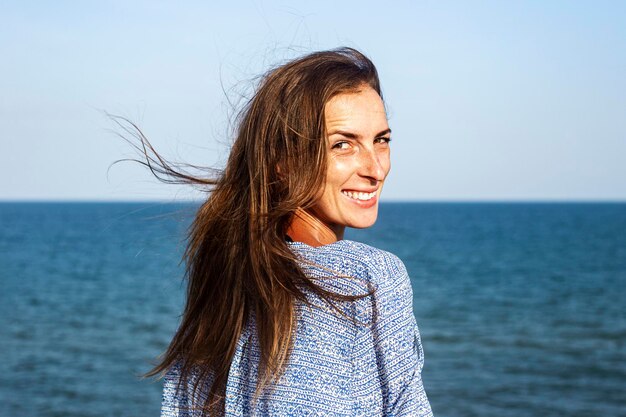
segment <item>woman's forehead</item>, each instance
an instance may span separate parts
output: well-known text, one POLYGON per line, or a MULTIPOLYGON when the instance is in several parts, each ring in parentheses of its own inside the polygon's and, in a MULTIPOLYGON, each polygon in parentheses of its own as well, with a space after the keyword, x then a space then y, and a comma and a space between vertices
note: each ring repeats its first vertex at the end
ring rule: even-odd
POLYGON ((376 91, 370 87, 366 87, 357 92, 340 94, 329 100, 325 107, 325 120, 327 132, 330 135, 339 132, 346 131, 355 133, 362 132, 369 135, 373 131, 379 132, 388 129, 387 118, 385 108, 382 100, 376 91))

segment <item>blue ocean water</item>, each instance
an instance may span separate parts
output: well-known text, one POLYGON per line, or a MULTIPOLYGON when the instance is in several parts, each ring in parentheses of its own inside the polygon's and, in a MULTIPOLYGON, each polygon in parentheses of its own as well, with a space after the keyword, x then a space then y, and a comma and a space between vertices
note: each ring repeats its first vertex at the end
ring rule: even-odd
MULTIPOLYGON (((378 223, 371 229, 348 232, 347 237, 391 251, 404 260, 413 282, 415 313, 420 327, 426 358, 423 378, 436 417, 609 416, 626 416, 626 204, 508 204, 382 203, 378 223)), ((179 263, 186 230, 197 206, 184 204, 130 203, 1 203, 0 216, 0 416, 158 416, 161 391, 160 382, 140 378, 166 346, 177 325, 183 301, 182 267, 179 263)))

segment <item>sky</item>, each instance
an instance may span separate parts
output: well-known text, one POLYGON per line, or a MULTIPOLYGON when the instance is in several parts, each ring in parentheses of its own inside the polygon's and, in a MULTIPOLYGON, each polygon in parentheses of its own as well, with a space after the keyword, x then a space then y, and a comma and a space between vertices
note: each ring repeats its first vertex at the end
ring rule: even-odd
POLYGON ((0 1, 0 200, 150 200, 177 201, 202 198, 203 194, 188 187, 161 184, 140 164, 114 161, 136 156, 105 113, 124 116, 137 123, 159 152, 172 160, 210 167, 222 167, 228 153, 232 116, 257 77, 272 66, 308 52, 344 46, 355 47, 369 56, 378 67, 393 134, 391 171, 381 201, 497 201, 626 200, 626 1, 390 1, 220 1, 14 1, 0 1))

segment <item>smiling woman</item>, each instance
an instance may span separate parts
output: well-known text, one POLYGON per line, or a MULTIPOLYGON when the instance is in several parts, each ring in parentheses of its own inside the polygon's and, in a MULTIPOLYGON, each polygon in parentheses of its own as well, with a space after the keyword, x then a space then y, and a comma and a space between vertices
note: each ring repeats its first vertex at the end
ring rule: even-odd
POLYGON ((311 212, 335 233, 337 239, 342 239, 345 227, 363 228, 372 226, 377 219, 378 203, 383 183, 390 169, 390 153, 389 144, 391 131, 388 126, 385 109, 380 95, 368 85, 362 85, 356 92, 340 94, 334 97, 325 105, 325 121, 330 150, 327 159, 327 173, 322 195, 311 208, 311 212))
POLYGON ((376 70, 370 59, 352 48, 343 49, 313 53, 268 71, 238 119, 238 129, 226 168, 217 178, 197 178, 176 170, 156 153, 139 131, 139 148, 145 150, 145 164, 168 181, 178 181, 213 186, 209 197, 199 210, 191 227, 185 256, 188 282, 186 304, 180 325, 159 365, 150 373, 165 375, 162 416, 375 416, 432 416, 422 382, 423 352, 412 308, 412 289, 403 263, 392 254, 359 243, 343 240, 345 227, 365 228, 373 225, 377 218, 379 197, 390 168, 390 132, 376 70))

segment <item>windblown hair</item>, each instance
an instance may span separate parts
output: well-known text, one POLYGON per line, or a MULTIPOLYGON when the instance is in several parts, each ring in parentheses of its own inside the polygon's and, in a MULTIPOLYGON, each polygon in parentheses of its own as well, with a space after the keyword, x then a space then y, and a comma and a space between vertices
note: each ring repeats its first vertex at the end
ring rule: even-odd
POLYGON ((141 145, 148 165, 154 172, 179 182, 205 184, 213 187, 209 197, 200 208, 190 228, 188 243, 184 257, 188 282, 186 302, 181 323, 161 361, 148 375, 162 375, 174 364, 181 366, 181 381, 185 381, 194 373, 195 389, 209 382, 210 388, 207 401, 196 406, 203 408, 203 414, 223 415, 226 382, 237 343, 248 320, 254 318, 261 354, 257 387, 257 394, 280 377, 288 360, 297 320, 294 307, 297 300, 306 301, 306 291, 311 292, 328 301, 343 297, 325 290, 304 274, 285 240, 285 232, 291 217, 297 208, 308 208, 315 203, 325 182, 327 147, 324 109, 327 102, 338 94, 356 92, 367 85, 381 94, 376 68, 366 56, 350 47, 313 53, 272 69, 261 78, 254 95, 238 115, 234 142, 224 171, 214 179, 199 178, 186 174, 163 161, 141 134, 141 145))

